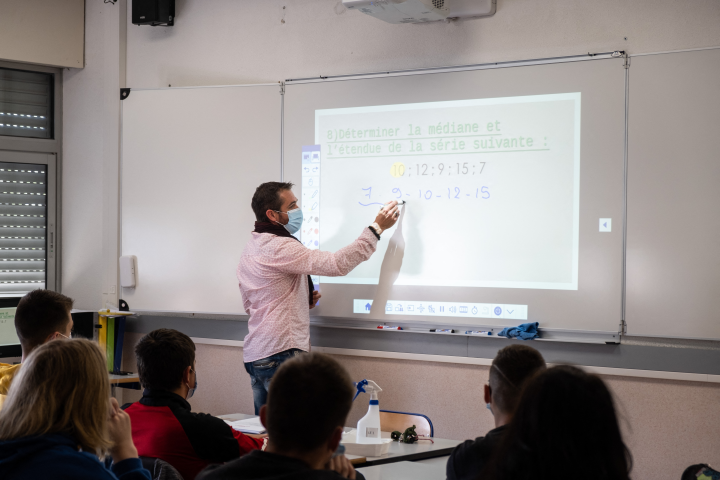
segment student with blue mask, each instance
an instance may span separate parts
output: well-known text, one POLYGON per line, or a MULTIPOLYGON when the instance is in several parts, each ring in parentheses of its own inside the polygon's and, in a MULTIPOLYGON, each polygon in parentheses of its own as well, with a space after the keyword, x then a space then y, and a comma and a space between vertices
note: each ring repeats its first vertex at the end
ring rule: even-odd
POLYGON ((150 472, 144 469, 132 440, 130 417, 119 408, 116 400, 110 398, 110 387, 105 355, 96 344, 88 340, 54 340, 36 348, 25 360, 22 368, 13 381, 0 416, 0 480, 31 480, 40 479, 69 480, 151 480, 150 472), (113 465, 110 471, 99 461, 107 455, 112 457, 113 465))
POLYGON ((382 233, 393 226, 400 216, 396 200, 382 206, 373 223, 358 229, 359 235, 355 241, 335 252, 322 251, 317 248, 309 248, 298 240, 301 229, 312 230, 318 228, 318 217, 314 215, 305 218, 298 199, 292 191, 293 184, 288 182, 265 182, 257 188, 250 203, 256 218, 255 227, 243 250, 236 273, 245 311, 249 314, 248 333, 244 339, 243 357, 245 369, 250 376, 256 416, 266 401, 270 382, 276 371, 283 362, 310 350, 309 311, 317 305, 321 294, 315 290, 310 274, 336 277, 346 275, 375 252, 382 233))
POLYGON ((140 381, 144 389, 142 398, 137 402, 122 406, 133 421, 132 436, 141 457, 160 458, 178 470, 184 480, 193 480, 199 472, 209 464, 227 462, 263 446, 264 440, 250 437, 233 429, 222 420, 209 414, 193 412, 189 401, 197 390, 198 384, 194 342, 185 334, 176 330, 163 328, 155 330, 142 337, 136 346, 135 351, 140 381))
POLYGON ((474 440, 467 440, 455 448, 449 457, 446 470, 447 480, 475 480, 486 465, 507 431, 520 397, 524 385, 534 375, 547 367, 541 354, 533 348, 526 345, 512 344, 500 350, 492 362, 489 373, 489 382, 484 387, 484 399, 487 408, 494 417, 495 428, 487 433, 484 437, 479 437, 474 440))

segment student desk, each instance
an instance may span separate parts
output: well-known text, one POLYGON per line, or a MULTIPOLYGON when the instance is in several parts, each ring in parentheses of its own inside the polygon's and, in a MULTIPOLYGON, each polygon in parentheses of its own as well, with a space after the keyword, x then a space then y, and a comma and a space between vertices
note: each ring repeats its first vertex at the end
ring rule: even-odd
POLYGON ((110 381, 111 387, 111 396, 115 398, 115 390, 117 386, 121 386, 123 388, 133 389, 136 390, 140 390, 139 375, 136 373, 129 375, 123 375, 109 374, 110 381))
POLYGON ((362 473, 366 480, 444 480, 446 476, 445 464, 423 464, 416 462, 402 461, 388 464, 363 467, 357 469, 358 472, 362 473))
POLYGON ((110 381, 111 385, 125 384, 132 383, 139 383, 139 375, 136 373, 129 375, 123 375, 109 374, 110 381))
MULTIPOLYGON (((355 465, 361 467, 379 465, 409 461, 409 462, 438 457, 447 457, 452 451, 461 441, 433 438, 434 443, 424 440, 414 444, 406 444, 395 442, 390 443, 389 452, 385 455, 378 457, 367 457, 365 462, 355 465)), ((242 420, 242 419, 255 417, 254 415, 238 414, 219 415, 219 418, 230 421, 242 420)), ((346 456, 352 460, 360 457, 350 455, 346 456)))

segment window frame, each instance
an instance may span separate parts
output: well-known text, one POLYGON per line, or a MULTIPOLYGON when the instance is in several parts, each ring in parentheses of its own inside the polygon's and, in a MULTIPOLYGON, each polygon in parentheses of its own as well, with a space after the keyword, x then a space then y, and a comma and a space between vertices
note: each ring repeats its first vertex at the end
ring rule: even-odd
MULTIPOLYGON (((51 154, 48 158, 47 212, 46 279, 46 289, 61 292, 61 271, 62 233, 61 229, 62 167, 62 139, 63 135, 62 114, 62 77, 63 69, 30 64, 25 64, 0 60, 0 68, 4 68, 51 74, 53 85, 53 138, 46 139, 38 138, 4 136, 0 135, 0 151, 9 152, 51 154), (53 242, 51 255, 50 241, 52 237, 53 242)), ((17 163, 28 163, 19 160, 17 163)))

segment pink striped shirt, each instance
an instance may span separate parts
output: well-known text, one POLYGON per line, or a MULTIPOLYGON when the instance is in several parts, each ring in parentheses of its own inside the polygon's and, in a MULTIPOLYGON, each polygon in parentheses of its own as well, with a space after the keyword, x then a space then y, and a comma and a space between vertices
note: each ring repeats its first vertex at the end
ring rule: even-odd
POLYGON ((267 233, 254 233, 244 248, 237 270, 237 276, 245 310, 250 315, 249 332, 244 341, 244 362, 252 362, 292 348, 309 351, 310 347, 309 328, 309 301, 307 275, 338 276, 346 275, 375 252, 378 238, 366 227, 360 236, 352 243, 334 253, 309 249, 293 238, 281 237, 267 233))

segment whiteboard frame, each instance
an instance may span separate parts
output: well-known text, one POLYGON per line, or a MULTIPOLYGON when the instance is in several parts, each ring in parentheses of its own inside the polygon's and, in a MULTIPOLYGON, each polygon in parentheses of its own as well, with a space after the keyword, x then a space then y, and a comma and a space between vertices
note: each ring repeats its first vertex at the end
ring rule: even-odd
MULTIPOLYGON (((165 90, 183 88, 211 88, 279 85, 281 97, 281 129, 280 136, 281 168, 280 173, 282 182, 284 174, 284 103, 285 85, 334 81, 341 81, 394 76, 422 75, 427 74, 503 68, 607 59, 625 56, 627 62, 633 57, 720 49, 720 46, 634 54, 628 53, 622 50, 604 53, 503 62, 394 71, 352 74, 313 78, 288 79, 283 82, 241 85, 197 86, 158 88, 139 88, 130 90, 165 90)), ((618 332, 587 332, 589 337, 594 337, 600 342, 609 335, 634 336, 625 334, 626 287, 627 217, 628 108, 629 101, 628 94, 629 63, 626 67, 625 82, 625 142, 624 146, 625 168, 623 233, 622 304, 622 324, 619 325, 618 332)), ((176 313, 195 316, 197 313, 197 318, 230 317, 225 315, 201 312, 179 312, 164 310, 167 314, 176 313)), ((120 124, 120 181, 122 181, 122 120, 123 110, 121 101, 120 124)), ((705 338, 659 335, 641 335, 645 337, 679 339, 688 339, 709 340, 705 338)), ((118 230, 119 241, 118 246, 121 252, 122 224, 120 223, 118 230)), ((574 342, 572 334, 578 331, 568 331, 567 341, 574 342)), ((562 340, 562 331, 556 331, 554 340, 562 340)), ((122 208, 122 188, 120 188, 119 210, 122 208)), ((149 314, 161 312, 159 311, 143 310, 149 314)), ((422 323, 423 328, 428 324, 422 323)))

